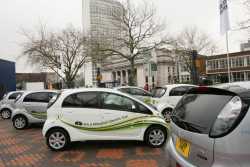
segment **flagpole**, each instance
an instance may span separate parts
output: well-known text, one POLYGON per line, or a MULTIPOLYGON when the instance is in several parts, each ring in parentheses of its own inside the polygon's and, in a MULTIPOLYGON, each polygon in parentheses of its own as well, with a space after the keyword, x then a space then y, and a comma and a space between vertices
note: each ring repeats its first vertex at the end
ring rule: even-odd
POLYGON ((229 48, 228 35, 228 30, 226 33, 226 42, 227 54, 227 58, 228 72, 228 81, 230 84, 231 80, 230 69, 230 61, 229 52, 229 48))

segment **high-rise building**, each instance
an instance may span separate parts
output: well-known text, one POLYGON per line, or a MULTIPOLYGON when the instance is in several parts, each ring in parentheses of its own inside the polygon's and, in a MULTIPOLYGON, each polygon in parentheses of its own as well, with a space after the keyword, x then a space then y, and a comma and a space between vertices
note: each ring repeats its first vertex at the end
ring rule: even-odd
MULTIPOLYGON (((94 38, 100 40, 107 36, 112 37, 110 38, 117 36, 119 33, 119 29, 118 31, 117 26, 114 25, 116 21, 114 20, 114 16, 122 12, 122 5, 118 1, 112 0, 83 0, 83 16, 82 20, 83 26, 83 33, 86 35, 91 35, 93 39, 94 38)), ((90 59, 84 66, 84 71, 85 85, 88 85, 92 86, 96 85, 96 77, 97 67, 98 65, 94 63, 90 59)))

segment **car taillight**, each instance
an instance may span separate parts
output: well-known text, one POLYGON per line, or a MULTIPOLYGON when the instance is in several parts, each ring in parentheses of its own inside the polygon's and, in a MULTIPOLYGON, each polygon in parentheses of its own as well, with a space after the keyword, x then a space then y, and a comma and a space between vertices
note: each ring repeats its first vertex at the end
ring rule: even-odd
POLYGON ((226 104, 218 116, 210 132, 210 136, 214 138, 222 137, 229 133, 232 129, 236 121, 241 113, 243 104, 241 98, 237 96, 235 96, 226 104))

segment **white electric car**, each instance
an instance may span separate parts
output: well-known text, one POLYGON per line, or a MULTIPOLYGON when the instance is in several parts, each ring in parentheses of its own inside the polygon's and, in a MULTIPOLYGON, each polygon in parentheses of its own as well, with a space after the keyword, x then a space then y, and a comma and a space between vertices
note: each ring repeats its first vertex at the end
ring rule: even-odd
POLYGON ((7 93, 0 102, 0 114, 3 120, 4 119, 10 119, 12 114, 12 112, 14 109, 14 104, 17 99, 18 101, 18 97, 19 99, 23 93, 23 91, 13 91, 8 93, 7 93))
POLYGON ((25 128, 29 125, 35 123, 44 123, 47 117, 47 107, 49 102, 52 98, 58 94, 56 91, 47 90, 43 90, 41 91, 30 91, 24 92, 22 96, 15 102, 15 108, 12 113, 12 119, 13 125, 16 129, 20 130, 25 128))
POLYGON ((46 139, 49 148, 55 151, 62 150, 70 144, 70 142, 93 140, 133 140, 144 141, 149 145, 153 147, 161 147, 165 142, 168 135, 168 125, 161 114, 153 108, 137 99, 129 95, 113 89, 87 88, 85 89, 71 90, 63 91, 58 98, 53 100, 55 104, 51 104, 47 111, 48 116, 43 128, 43 134, 46 139))
POLYGON ((169 115, 170 116, 173 110, 179 101, 186 92, 192 88, 196 87, 195 85, 183 84, 173 84, 171 85, 166 85, 162 87, 158 87, 152 90, 152 95, 155 102, 154 106, 155 105, 160 113, 164 116, 166 120, 168 120, 170 119, 169 115))

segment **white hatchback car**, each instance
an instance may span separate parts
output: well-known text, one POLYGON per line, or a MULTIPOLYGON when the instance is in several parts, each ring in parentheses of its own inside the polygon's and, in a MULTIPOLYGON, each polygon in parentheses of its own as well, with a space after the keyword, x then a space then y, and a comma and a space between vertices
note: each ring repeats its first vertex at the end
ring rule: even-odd
POLYGON ((43 90, 41 91, 28 91, 24 92, 22 96, 15 102, 15 109, 13 110, 12 117, 13 126, 17 129, 20 130, 25 128, 29 125, 35 123, 44 123, 47 117, 47 113, 46 113, 49 102, 52 98, 58 94, 56 91, 47 90, 43 90))
POLYGON ((23 93, 23 91, 13 91, 8 93, 7 93, 0 102, 0 114, 3 120, 4 119, 10 119, 12 114, 12 112, 14 109, 14 104, 17 99, 18 101, 18 97, 19 99, 23 93))
POLYGON ((43 128, 43 135, 46 139, 49 148, 55 151, 62 150, 70 144, 70 142, 93 140, 133 140, 144 141, 149 145, 153 147, 161 147, 165 142, 168 135, 168 126, 163 117, 159 112, 137 99, 127 94, 111 89, 87 88, 88 89, 69 90, 62 92, 58 98, 53 99, 54 103, 47 109, 48 116, 43 128))
POLYGON ((196 87, 195 85, 181 84, 174 84, 170 85, 166 85, 162 87, 158 87, 153 89, 152 91, 152 95, 154 100, 155 105, 160 113, 168 120, 170 118, 169 116, 172 112, 174 108, 185 93, 192 88, 196 87))

